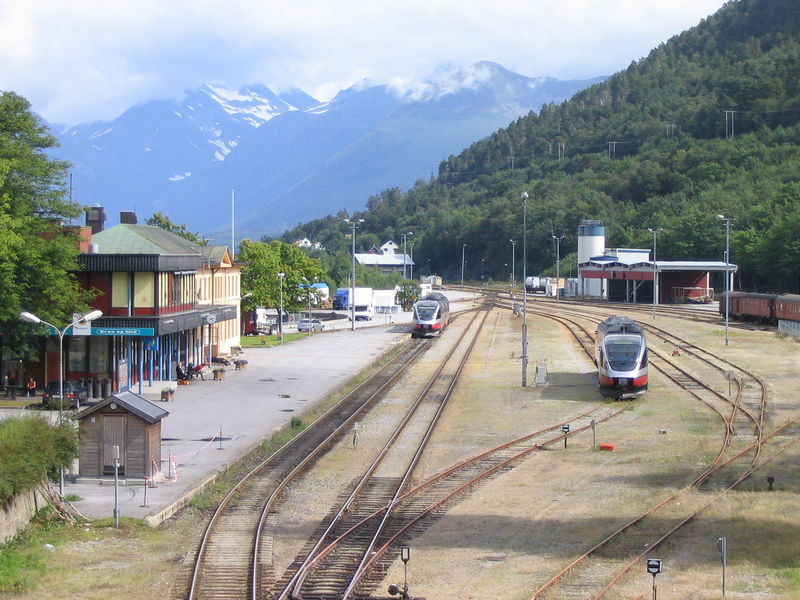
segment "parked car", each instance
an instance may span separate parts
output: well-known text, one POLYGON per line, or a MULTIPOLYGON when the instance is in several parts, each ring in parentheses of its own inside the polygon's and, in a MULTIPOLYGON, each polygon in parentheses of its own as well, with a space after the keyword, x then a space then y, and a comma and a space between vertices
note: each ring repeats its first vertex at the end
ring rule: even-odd
POLYGON ((312 319, 304 318, 299 321, 297 325, 298 332, 319 331, 324 330, 324 325, 317 319, 312 319))
MULTIPOLYGON (((77 381, 71 380, 64 380, 63 385, 64 397, 63 408, 77 408, 81 405, 85 405, 88 401, 88 390, 77 381)), ((52 381, 47 385, 42 394, 42 401, 43 407, 50 409, 57 409, 61 407, 60 385, 58 381, 52 381)))

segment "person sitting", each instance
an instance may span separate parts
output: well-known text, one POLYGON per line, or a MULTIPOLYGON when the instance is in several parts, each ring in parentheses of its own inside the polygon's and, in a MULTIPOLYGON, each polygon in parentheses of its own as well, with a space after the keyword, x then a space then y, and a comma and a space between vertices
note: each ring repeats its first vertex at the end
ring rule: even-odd
POLYGON ((180 381, 188 381, 189 377, 187 373, 184 369, 182 365, 182 363, 178 363, 176 367, 176 371, 177 379, 180 381))
POLYGON ((30 377, 26 385, 26 395, 29 397, 33 397, 35 396, 37 384, 33 377, 30 377))

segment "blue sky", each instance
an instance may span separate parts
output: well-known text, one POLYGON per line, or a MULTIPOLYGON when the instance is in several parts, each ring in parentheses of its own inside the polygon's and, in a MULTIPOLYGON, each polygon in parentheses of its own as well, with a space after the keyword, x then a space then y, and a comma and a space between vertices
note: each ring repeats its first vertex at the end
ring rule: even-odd
POLYGON ((322 101, 362 79, 408 87, 442 69, 453 69, 489 59, 528 77, 586 78, 612 74, 647 54, 649 50, 717 11, 725 0, 459 0, 303 0, 295 3, 266 0, 35 0, 0 0, 0 90, 17 92, 29 99, 35 111, 51 122, 69 124, 114 118, 127 108, 153 98, 173 98, 204 83, 218 83, 234 88, 259 82, 278 92, 297 86, 322 101))

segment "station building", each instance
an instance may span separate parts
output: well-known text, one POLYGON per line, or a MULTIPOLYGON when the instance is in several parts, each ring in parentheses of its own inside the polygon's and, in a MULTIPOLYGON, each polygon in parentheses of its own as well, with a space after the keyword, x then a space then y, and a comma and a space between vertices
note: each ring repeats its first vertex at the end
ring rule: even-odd
POLYGON ((583 220, 578 229, 578 270, 577 295, 617 302, 652 303, 660 304, 669 303, 706 303, 714 300, 714 289, 711 284, 711 273, 718 272, 730 276, 729 289, 733 289, 733 280, 738 266, 721 261, 670 261, 656 260, 649 249, 609 249, 605 247, 605 230, 602 221, 583 220))
MULTIPOLYGON (((86 383, 91 397, 102 397, 128 390, 142 392, 144 386, 152 386, 154 382, 175 380, 177 364, 204 363, 240 344, 240 265, 234 263, 227 246, 201 246, 159 227, 137 224, 134 213, 122 213, 120 224, 105 230, 103 209, 96 207, 87 212, 87 230, 91 231, 91 243, 79 255, 80 272, 76 276, 82 287, 98 293, 91 303, 92 309, 102 310, 103 316, 85 325, 72 328, 64 340, 64 379, 80 379, 86 383)), ((58 336, 51 336, 45 342, 39 364, 30 367, 44 374, 47 382, 58 380, 58 336)))

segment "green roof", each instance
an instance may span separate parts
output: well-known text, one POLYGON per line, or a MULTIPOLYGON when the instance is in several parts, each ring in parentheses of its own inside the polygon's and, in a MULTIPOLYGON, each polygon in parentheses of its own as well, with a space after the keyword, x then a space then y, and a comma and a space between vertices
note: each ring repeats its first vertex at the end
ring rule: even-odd
POLYGON ((202 247, 178 235, 156 226, 124 224, 119 224, 92 236, 92 243, 98 245, 99 254, 138 254, 179 255, 204 254, 202 247))

